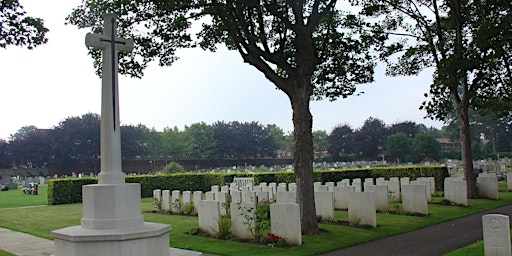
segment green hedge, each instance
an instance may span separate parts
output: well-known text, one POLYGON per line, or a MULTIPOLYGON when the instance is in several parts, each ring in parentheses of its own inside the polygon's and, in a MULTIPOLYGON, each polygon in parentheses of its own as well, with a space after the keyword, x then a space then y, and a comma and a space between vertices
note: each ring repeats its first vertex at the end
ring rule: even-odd
MULTIPOLYGON (((126 176, 126 183, 140 183, 141 187, 141 197, 152 197, 152 191, 155 189, 189 191, 201 191, 205 192, 210 190, 212 185, 224 185, 232 182, 234 177, 253 177, 256 184, 263 182, 290 183, 296 181, 293 172, 274 172, 272 173, 256 173, 252 174, 244 173, 232 173, 228 174, 224 173, 188 174, 188 173, 161 175, 150 175, 126 176)), ((407 167, 358 169, 325 171, 314 171, 314 181, 326 183, 330 181, 335 182, 345 179, 363 178, 374 178, 383 177, 387 179, 394 177, 410 177, 412 181, 418 177, 434 177, 437 191, 443 191, 444 178, 449 176, 447 168, 437 166, 431 167, 417 166, 419 167, 411 166, 407 167)), ((97 178, 84 178, 80 179, 72 178, 49 180, 48 185, 48 204, 53 205, 59 204, 82 203, 82 185, 97 184, 97 178)))

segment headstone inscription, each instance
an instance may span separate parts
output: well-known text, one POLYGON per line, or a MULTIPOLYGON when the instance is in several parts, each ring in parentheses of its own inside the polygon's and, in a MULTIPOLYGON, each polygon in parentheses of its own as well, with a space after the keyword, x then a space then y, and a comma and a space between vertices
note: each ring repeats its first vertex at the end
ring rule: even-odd
POLYGON ((512 252, 511 251, 510 230, 509 221, 509 216, 505 215, 497 214, 489 214, 482 216, 483 229, 484 249, 484 256, 510 256, 512 252))

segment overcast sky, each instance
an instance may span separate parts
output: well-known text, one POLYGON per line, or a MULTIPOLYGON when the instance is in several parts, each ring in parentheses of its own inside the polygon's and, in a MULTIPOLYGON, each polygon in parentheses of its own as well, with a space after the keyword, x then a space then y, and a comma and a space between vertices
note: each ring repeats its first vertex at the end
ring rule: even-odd
MULTIPOLYGON (((142 124, 160 131, 164 128, 177 126, 181 130, 187 125, 203 121, 209 124, 219 121, 239 121, 244 122, 257 121, 263 125, 276 124, 286 132, 293 130, 291 107, 288 98, 253 67, 244 63, 238 53, 223 50, 213 53, 196 49, 178 51, 180 59, 170 67, 158 67, 155 62, 145 72, 145 76, 141 79, 119 76, 120 108, 121 124, 142 124)), ((21 127, 31 125, 41 128, 52 128, 68 117, 79 116, 88 113, 100 113, 100 98, 101 80, 96 75, 84 41, 87 30, 64 24, 64 19, 82 0, 19 0, 29 15, 43 18, 50 31, 47 35, 49 42, 32 50, 11 46, 0 50, 0 92, 2 96, 0 100, 0 139, 7 139, 21 127)), ((378 67, 375 83, 358 87, 364 94, 333 102, 323 101, 312 102, 313 129, 331 132, 336 125, 346 123, 357 129, 370 117, 380 118, 388 125, 404 121, 412 121, 439 128, 443 126, 441 122, 424 119, 425 112, 418 109, 431 81, 431 73, 423 72, 420 76, 391 78, 384 76, 382 67, 378 67)))

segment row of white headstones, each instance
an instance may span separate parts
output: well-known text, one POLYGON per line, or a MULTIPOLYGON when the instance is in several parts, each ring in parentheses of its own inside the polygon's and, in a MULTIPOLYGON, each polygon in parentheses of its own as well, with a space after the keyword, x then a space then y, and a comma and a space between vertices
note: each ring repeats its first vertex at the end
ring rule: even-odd
MULTIPOLYGON (((205 192, 203 198, 203 191, 186 191, 154 190, 153 195, 157 212, 161 210, 173 212, 178 212, 182 206, 195 202, 195 206, 199 219, 199 228, 204 232, 214 235, 219 231, 219 221, 221 217, 227 215, 228 194, 231 196, 230 212, 232 235, 244 239, 254 239, 254 221, 255 217, 247 214, 254 214, 257 203, 265 201, 272 202, 270 207, 271 223, 271 232, 286 239, 289 244, 301 244, 300 212, 296 197, 296 183, 267 183, 263 182, 254 187, 251 183, 243 187, 238 187, 233 183, 228 186, 212 186, 211 191, 205 192)), ((350 223, 376 227, 376 211, 389 212, 389 202, 401 202, 403 213, 428 215, 428 203, 432 203, 432 197, 435 193, 435 179, 431 177, 423 177, 412 181, 407 177, 386 179, 382 178, 372 179, 345 179, 338 182, 314 183, 316 213, 325 221, 334 221, 334 209, 348 209, 348 219, 350 223)), ((467 183, 460 177, 447 177, 444 182, 444 195, 446 199, 458 204, 467 206, 467 183)), ((495 174, 488 174, 482 173, 477 179, 478 191, 482 196, 493 199, 498 199, 498 182, 495 174)))

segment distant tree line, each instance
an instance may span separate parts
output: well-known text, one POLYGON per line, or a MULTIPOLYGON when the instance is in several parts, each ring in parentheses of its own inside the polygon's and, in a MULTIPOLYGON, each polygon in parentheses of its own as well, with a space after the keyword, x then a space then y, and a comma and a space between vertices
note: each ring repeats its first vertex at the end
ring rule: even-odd
MULTIPOLYGON (((274 123, 264 126, 257 122, 219 121, 210 125, 202 122, 186 126, 181 130, 176 127, 166 128, 160 132, 142 125, 121 125, 121 143, 123 159, 151 159, 164 158, 175 161, 183 159, 275 158, 277 149, 288 151, 293 151, 293 134, 285 132, 274 123)), ((360 128, 353 129, 349 124, 339 124, 329 133, 322 130, 313 131, 314 150, 317 161, 331 161, 386 160, 390 162, 419 162, 425 160, 439 160, 444 158, 461 159, 460 151, 443 152, 436 138, 444 137, 456 142, 459 134, 455 120, 449 122, 441 130, 408 121, 387 125, 381 119, 369 117, 360 128)), ((81 116, 67 118, 51 129, 39 129, 34 126, 26 126, 21 128, 6 141, 0 139, 0 168, 25 167, 43 167, 49 164, 64 166, 73 163, 96 163, 100 154, 100 115, 89 113, 81 116)), ((474 114, 472 120, 473 130, 473 154, 479 159, 495 156, 499 152, 512 152, 512 129, 510 120, 490 120, 474 114)))

